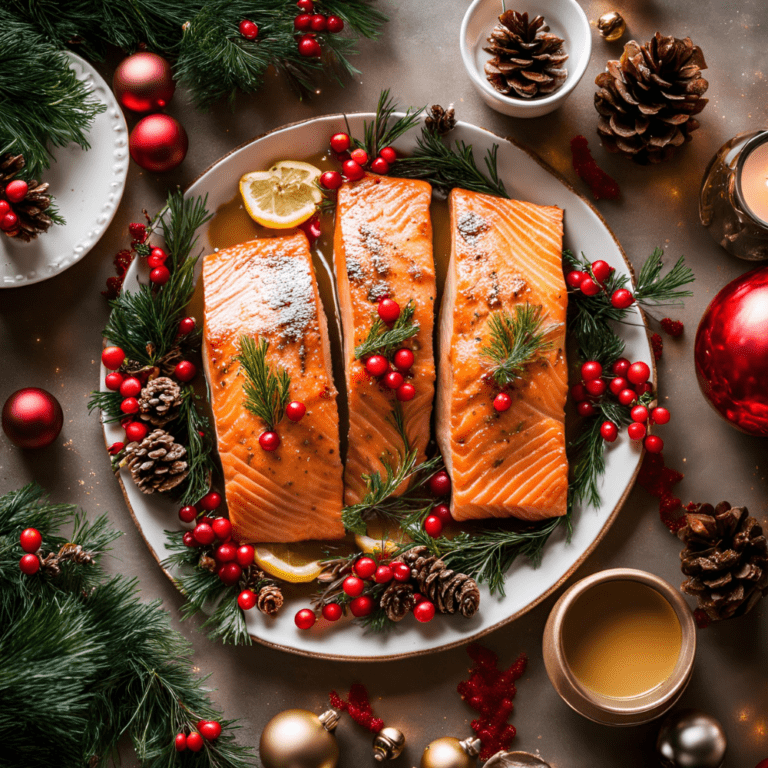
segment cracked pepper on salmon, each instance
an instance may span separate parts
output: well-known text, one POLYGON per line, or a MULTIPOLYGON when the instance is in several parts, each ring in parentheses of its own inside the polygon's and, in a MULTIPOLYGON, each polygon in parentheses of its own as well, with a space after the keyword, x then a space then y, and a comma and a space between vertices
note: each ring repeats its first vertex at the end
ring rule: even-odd
POLYGON ((291 542, 342 537, 342 466, 339 447, 339 419, 332 376, 328 333, 306 236, 302 233, 254 240, 207 255, 203 261, 204 308, 204 359, 210 388, 218 450, 224 474, 226 497, 235 540, 246 542, 291 542), (290 399, 302 401, 308 410, 299 423, 283 418, 276 428, 281 440, 279 448, 272 452, 261 449, 258 438, 266 428, 263 421, 244 408, 243 375, 239 367, 240 340, 243 335, 268 341, 267 364, 286 369, 290 376, 290 399))
POLYGON ((427 182, 380 176, 367 175, 362 181, 343 184, 338 193, 334 247, 334 256, 344 340, 344 360, 350 423, 344 480, 344 498, 347 505, 359 502, 367 490, 362 475, 385 471, 384 461, 396 466, 404 444, 390 417, 396 401, 395 393, 365 371, 362 361, 355 359, 355 347, 364 341, 375 319, 379 300, 388 297, 397 302, 402 310, 412 300, 415 305, 414 321, 419 325, 418 334, 406 343, 414 352, 411 381, 416 391, 414 399, 402 403, 406 433, 412 447, 418 449, 418 461, 423 461, 429 437, 435 375, 433 348, 434 305, 436 292, 430 212, 431 187, 427 182))
POLYGON ((437 439, 452 481, 452 516, 457 520, 511 516, 532 521, 566 514, 567 509, 568 475, 565 440, 564 411, 568 387, 565 342, 567 295, 562 266, 563 210, 456 189, 449 196, 452 251, 440 317, 440 352, 437 412, 437 439), (488 362, 480 352, 489 342, 488 316, 497 311, 508 311, 525 302, 542 308, 542 318, 547 325, 558 325, 551 335, 552 349, 530 364, 522 379, 507 391, 513 398, 509 410, 496 412, 492 403, 497 390, 488 381, 488 362))

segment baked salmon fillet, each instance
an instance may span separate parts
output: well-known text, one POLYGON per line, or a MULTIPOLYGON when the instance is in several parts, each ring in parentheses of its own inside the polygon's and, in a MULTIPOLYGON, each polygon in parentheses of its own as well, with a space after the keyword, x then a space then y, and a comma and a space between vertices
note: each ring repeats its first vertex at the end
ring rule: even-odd
POLYGON ((458 520, 511 516, 532 521, 566 514, 567 509, 568 469, 565 446, 564 411, 568 387, 565 342, 567 292, 562 269, 563 212, 558 208, 510 200, 455 188, 450 194, 451 258, 441 309, 439 375, 437 409, 437 438, 452 481, 452 516, 458 520), (542 328, 548 328, 549 350, 536 357, 507 391, 513 400, 510 409, 498 413, 492 405, 498 391, 492 379, 493 363, 482 351, 491 341, 489 322, 495 313, 515 313, 515 307, 527 304, 541 313, 542 328))
POLYGON ((218 450, 224 474, 226 497, 235 540, 242 542, 291 542, 342 537, 342 466, 339 447, 339 421, 332 375, 328 333, 306 236, 302 233, 254 240, 207 255, 203 261, 204 311, 204 362, 210 388, 218 450), (268 342, 266 360, 273 372, 284 368, 290 376, 289 398, 305 403, 306 413, 298 423, 284 417, 276 427, 281 443, 273 453, 260 448, 259 437, 266 429, 265 423, 245 408, 244 374, 237 359, 243 335, 268 342))
POLYGON ((367 490, 362 475, 385 471, 384 462, 397 466, 404 443, 391 417, 398 401, 395 393, 365 371, 363 361, 355 359, 355 348, 365 340, 376 318, 379 299, 388 297, 397 302, 402 311, 413 301, 413 322, 418 325, 418 334, 402 344, 414 352, 414 363, 406 379, 416 388, 413 399, 401 403, 406 434, 412 448, 417 448, 419 461, 423 460, 429 438, 435 376, 433 353, 434 306, 436 291, 430 211, 431 185, 421 181, 369 175, 356 183, 344 183, 338 192, 334 246, 334 257, 344 341, 344 361, 349 413, 349 429, 344 478, 344 498, 347 505, 359 502, 367 490))

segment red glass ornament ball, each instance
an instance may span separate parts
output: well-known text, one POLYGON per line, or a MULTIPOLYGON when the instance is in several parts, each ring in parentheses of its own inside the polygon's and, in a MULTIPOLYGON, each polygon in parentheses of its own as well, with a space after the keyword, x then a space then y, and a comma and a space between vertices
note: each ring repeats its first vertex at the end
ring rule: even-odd
POLYGON ((384 383, 387 388, 392 389, 397 389, 403 384, 404 380, 402 374, 396 371, 391 371, 384 376, 384 383))
POLYGON ((601 284, 605 282, 613 271, 613 268, 606 262, 602 260, 597 260, 591 264, 592 273, 595 279, 601 284))
POLYGON ((222 504, 222 498, 220 494, 214 491, 210 491, 200 499, 198 503, 201 509, 205 511, 214 511, 222 504))
POLYGON ((429 481, 429 488, 432 493, 437 496, 443 496, 449 494, 451 489, 451 481, 447 471, 441 470, 431 477, 429 481))
POLYGON ((140 167, 151 172, 167 172, 179 166, 186 156, 188 148, 188 137, 184 127, 176 120, 167 114, 155 114, 143 118, 133 129, 129 138, 129 147, 131 156, 140 167))
POLYGON ((36 554, 25 554, 20 558, 19 565, 21 571, 26 575, 34 575, 40 570, 40 560, 36 554))
POLYGON ((209 545, 213 543, 215 536, 213 529, 207 522, 199 522, 193 530, 194 539, 201 545, 209 545))
POLYGON ((768 768, 768 758, 761 760, 761 762, 754 768, 768 768))
POLYGON ((413 366, 414 360, 414 354, 412 350, 408 348, 401 348, 395 352, 393 359, 394 366, 403 373, 408 371, 413 366))
POLYGON ((425 520, 423 526, 426 533, 433 538, 437 538, 442 532, 443 528, 443 524, 440 518, 435 515, 429 515, 425 520))
POLYGON ((588 361, 581 365, 581 376, 583 381, 586 382, 592 380, 598 379, 602 376, 603 368, 599 362, 595 361, 588 361))
POLYGON ((343 580, 342 587, 343 591, 349 596, 354 598, 362 594, 365 586, 363 580, 356 576, 350 575, 343 580))
POLYGON ((642 423, 647 422, 649 416, 649 412, 646 406, 641 405, 637 405, 631 409, 630 414, 631 419, 635 422, 642 423))
POLYGON ((663 407, 657 407, 652 410, 650 415, 653 423, 661 425, 667 424, 670 420, 671 416, 669 410, 663 407))
POLYGON ((397 157, 396 151, 391 147, 385 147, 380 150, 379 155, 384 161, 391 165, 396 161, 397 157))
POLYGON ((606 382, 602 379, 593 379, 585 382, 585 388, 588 394, 593 397, 599 397, 603 395, 607 388, 606 382))
POLYGON ((617 395, 623 390, 629 388, 629 384, 627 380, 621 376, 617 376, 609 382, 609 389, 613 395, 617 395))
POLYGON ((180 322, 178 331, 180 335, 187 335, 195 330, 196 326, 196 320, 192 317, 185 317, 180 322))
POLYGON ((573 270, 568 272, 565 277, 566 283, 569 287, 577 289, 580 287, 582 280, 588 277, 588 273, 578 270, 573 270))
POLYGON ((150 281, 156 285, 161 286, 166 284, 170 278, 170 270, 164 265, 159 265, 151 269, 150 274, 150 281))
POLYGON ((374 610, 374 603, 371 597, 366 595, 362 595, 357 597, 350 602, 350 609, 353 615, 358 618, 369 615, 374 610))
POLYGON ((133 54, 122 61, 115 70, 113 81, 113 90, 118 100, 123 107, 139 113, 151 112, 164 108, 171 100, 176 89, 171 66, 167 60, 157 54, 145 51, 133 54))
POLYGON ((341 174, 337 171, 327 171, 321 175, 320 180, 321 187, 331 190, 336 190, 342 185, 343 181, 341 174))
POLYGON ((131 442, 139 442, 144 439, 148 433, 148 428, 144 423, 137 421, 132 421, 131 423, 126 425, 125 428, 126 438, 131 442))
POLYGON ((202 750, 204 743, 202 736, 197 732, 192 732, 186 736, 186 745, 189 750, 194 752, 198 752, 202 750))
POLYGON ((589 398, 585 388, 583 384, 579 383, 571 387, 571 396, 574 402, 578 403, 589 398))
POLYGON ((261 448, 266 451, 271 452, 275 451, 280 446, 280 439, 277 433, 273 431, 265 431, 259 437, 259 443, 261 448))
POLYGON ((414 385, 408 382, 405 382, 396 389, 396 396, 398 401, 405 402, 412 400, 415 396, 416 392, 414 385))
POLYGON ((376 570, 373 578, 375 582, 381 584, 390 582, 393 578, 394 575, 392 569, 389 565, 379 565, 376 570))
POLYGON ((242 568, 235 562, 227 562, 219 568, 218 573, 219 578, 226 586, 232 586, 236 584, 242 575, 242 568))
POLYGON ((453 520, 451 513, 450 508, 447 504, 438 504, 432 509, 431 514, 435 516, 445 525, 453 520))
POLYGON ((120 403, 120 408, 123 413, 131 415, 137 413, 139 410, 139 405, 138 400, 134 397, 127 397, 120 403))
POLYGON ((611 369, 615 376, 620 377, 625 377, 628 371, 631 364, 627 358, 621 357, 614 362, 611 369))
POLYGON ((326 29, 326 18, 321 14, 315 14, 311 16, 311 21, 310 28, 315 32, 324 32, 326 29))
POLYGON ((370 170, 375 173, 381 175, 385 175, 389 172, 390 168, 388 163, 381 157, 376 157, 372 162, 370 166, 370 170))
POLYGON ((310 29, 312 16, 307 13, 301 13, 294 18, 294 29, 297 31, 306 31, 310 29))
POLYGON ((614 291, 611 297, 611 303, 614 308, 621 309, 625 309, 631 306, 635 300, 633 295, 628 289, 619 289, 614 291))
POLYGON ((636 422, 631 422, 627 428, 628 434, 631 440, 637 441, 641 440, 645 437, 646 433, 646 427, 644 424, 636 422))
POLYGON ((23 551, 27 553, 35 553, 40 547, 42 543, 42 536, 38 530, 34 528, 28 528, 23 530, 20 536, 20 544, 23 551))
POLYGON ((620 404, 627 406, 631 403, 637 400, 637 393, 631 389, 625 389, 619 392, 618 397, 620 404))
POLYGON ((14 230, 18 224, 18 217, 13 211, 9 211, 3 215, 2 219, 0 219, 0 230, 7 232, 14 230))
POLYGON ((5 194, 8 200, 12 203, 20 203, 26 196, 29 189, 27 182, 19 179, 8 182, 5 188, 5 194))
POLYGON ((337 603, 328 603, 322 607, 322 615, 325 620, 332 622, 338 621, 342 617, 343 611, 341 606, 337 603))
POLYGON ((111 346, 104 349, 101 356, 102 364, 109 370, 115 371, 122 365, 126 357, 125 352, 120 348, 115 346, 111 346))
POLYGON ((175 751, 180 752, 187 750, 187 736, 183 733, 179 733, 175 736, 174 743, 175 751))
POLYGON ((316 623, 316 615, 311 609, 301 609, 296 614, 294 620, 296 627, 302 630, 308 630, 316 623))
POLYGON ((507 392, 500 392, 494 397, 493 404, 493 408, 498 412, 505 412, 512 406, 512 398, 507 392))
POLYGON ((286 415, 288 419, 294 422, 300 421, 306 413, 306 407, 304 403, 299 401, 291 401, 286 407, 286 415))
POLYGON ((405 582, 409 580, 411 576, 411 570, 405 563, 399 562, 392 565, 393 576, 396 581, 405 582))
POLYGON ((337 153, 342 153, 348 150, 351 145, 351 140, 348 134, 341 132, 333 135, 330 140, 330 147, 337 153))
POLYGON ((649 435, 645 438, 644 445, 646 449, 649 453, 660 453, 663 449, 664 444, 662 439, 655 435, 649 435))
POLYGON ((596 412, 592 404, 588 401, 581 401, 577 406, 577 411, 580 417, 589 417, 594 416, 596 412))
POLYGON ((368 163, 369 157, 367 153, 364 149, 360 148, 354 148, 350 153, 350 158, 359 164, 359 165, 364 166, 368 163))
POLYGON ((121 383, 119 390, 120 394, 125 397, 136 397, 140 394, 142 387, 140 380, 137 378, 132 376, 124 379, 121 383))
POLYGON ((258 35, 259 28, 252 20, 244 19, 239 23, 238 28, 241 35, 248 40, 254 40, 258 35))
POLYGON ((112 372, 107 374, 105 378, 105 384, 107 388, 112 391, 119 391, 124 378, 123 374, 116 372, 112 372))
POLYGON ((322 51, 320 44, 312 35, 303 35, 299 41, 298 46, 298 50, 301 56, 316 58, 320 56, 322 51))
POLYGON ((373 376, 378 377, 384 375, 389 368, 389 363, 383 355, 372 355, 365 360, 365 367, 367 372, 373 376))
POLYGON ((237 548, 236 555, 236 562, 244 568, 252 565, 254 561, 255 551, 254 547, 251 545, 242 545, 237 548))
POLYGON ((326 25, 327 31, 333 34, 340 33, 344 28, 344 21, 339 17, 335 15, 329 15, 326 20, 326 25))
POLYGON ((608 442, 613 442, 617 439, 618 433, 618 429, 616 425, 609 421, 604 421, 600 428, 601 437, 608 442))
POLYGON ((221 541, 226 541, 231 537, 232 531, 231 523, 227 518, 221 517, 217 517, 211 522, 211 527, 217 539, 221 541))
POLYGON ((429 622, 435 617, 435 605, 431 602, 427 600, 423 600, 414 607, 413 611, 415 619, 423 624, 429 622))
POLYGON ((297 5, 300 9, 306 13, 310 13, 311 14, 314 10, 314 4, 313 0, 298 0, 297 5))
POLYGON ((627 379, 633 384, 637 385, 647 382, 650 376, 650 368, 645 362, 634 362, 629 368, 627 372, 627 379))
POLYGON ((600 285, 589 276, 587 275, 580 281, 579 288, 584 295, 591 297, 597 295, 601 290, 600 285))
POLYGON ((194 547, 198 546, 198 543, 194 536, 193 531, 188 531, 184 533, 182 540, 185 546, 190 547, 194 547))
POLYGON ((217 547, 214 554, 216 560, 220 563, 234 562, 236 558, 236 548, 232 543, 226 542, 217 547))
POLYGON ((197 511, 196 506, 188 505, 180 508, 178 515, 180 520, 185 523, 191 523, 196 519, 197 515, 197 511))
POLYGON ((342 168, 344 175, 351 181, 361 180, 365 175, 365 171, 362 166, 353 159, 351 159, 344 161, 342 168))
POLYGON ((370 578, 376 571, 377 565, 373 558, 367 557, 360 557, 355 562, 353 569, 356 574, 362 579, 370 578))
POLYGON ((395 301, 389 298, 384 298, 379 301, 377 308, 377 312, 380 318, 386 323, 394 323, 399 318, 401 310, 399 304, 395 301))

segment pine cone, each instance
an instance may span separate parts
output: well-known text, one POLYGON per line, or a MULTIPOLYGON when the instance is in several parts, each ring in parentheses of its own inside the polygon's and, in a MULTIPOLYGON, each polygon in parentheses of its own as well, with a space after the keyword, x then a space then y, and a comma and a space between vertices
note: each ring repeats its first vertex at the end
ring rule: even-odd
MULTIPOLYGON (((45 212, 51 204, 51 200, 48 194, 49 183, 38 184, 36 180, 27 180, 28 190, 24 199, 18 202, 9 202, 13 211, 18 216, 18 224, 12 229, 4 232, 6 236, 15 237, 27 242, 35 238, 38 234, 46 232, 52 224, 52 220, 45 212)), ((0 160, 0 199, 7 200, 5 193, 5 186, 17 176, 25 166, 25 161, 22 155, 14 155, 6 154, 0 160)))
POLYGON ((139 399, 139 415, 142 420, 147 421, 157 427, 162 427, 177 417, 179 412, 182 401, 181 390, 178 384, 171 379, 163 376, 150 380, 142 390, 139 399))
POLYGON ((670 158, 675 148, 692 139, 690 134, 700 126, 694 116, 703 110, 709 100, 701 98, 708 88, 708 82, 701 77, 701 70, 707 68, 701 49, 688 38, 682 40, 663 36, 657 32, 653 39, 642 47, 634 40, 627 43, 619 61, 609 61, 606 70, 594 80, 600 88, 593 100, 599 115, 598 130, 607 151, 624 153, 640 163, 656 163, 670 158))
POLYGON ((399 622, 412 610, 415 604, 414 590, 412 584, 405 582, 392 581, 383 593, 380 599, 380 607, 385 611, 388 618, 394 622, 399 622))
POLYGON ((768 544, 761 527, 754 518, 750 517, 746 507, 731 508, 729 502, 721 502, 714 510, 710 504, 698 505, 696 511, 686 515, 686 526, 679 531, 678 536, 687 546, 681 553, 682 571, 688 578, 681 586, 682 591, 697 598, 699 608, 705 611, 710 620, 718 621, 747 613, 768 591, 768 544))
POLYGON ((125 449, 125 457, 121 463, 121 467, 127 465, 130 469, 134 481, 142 492, 147 494, 169 491, 184 481, 189 472, 186 458, 186 448, 175 442, 173 436, 161 429, 155 429, 140 442, 130 442, 125 449))
POLYGON ((275 616, 283 605, 284 599, 280 587, 274 584, 269 584, 262 587, 258 593, 256 606, 259 611, 269 616, 275 616))
MULTIPOLYGON (((147 374, 149 380, 153 380, 160 376, 171 376, 174 372, 177 363, 184 359, 184 356, 180 346, 173 346, 161 359, 157 360, 156 365, 146 365, 138 361, 130 359, 126 359, 119 369, 121 373, 132 376, 147 374)), ((156 346, 151 342, 146 345, 146 352, 149 357, 154 357, 156 346)))
POLYGON ((489 46, 483 49, 494 57, 485 64, 484 70, 488 80, 496 90, 506 95, 514 95, 527 99, 552 93, 563 84, 567 76, 567 70, 561 66, 568 58, 563 46, 564 40, 549 32, 549 27, 542 16, 537 16, 530 21, 527 12, 521 14, 516 11, 505 11, 499 18, 500 23, 495 26, 488 40, 489 46))
POLYGON ((428 547, 418 546, 405 553, 402 559, 411 569, 412 578, 417 582, 420 592, 434 603, 438 612, 450 614, 458 612, 468 619, 478 610, 480 598, 479 590, 475 581, 465 574, 456 573, 447 567, 444 561, 429 553, 428 547))
POLYGON ((425 126, 428 130, 440 135, 444 135, 451 131, 456 124, 454 105, 450 104, 447 110, 438 105, 432 105, 429 115, 425 118, 425 126))

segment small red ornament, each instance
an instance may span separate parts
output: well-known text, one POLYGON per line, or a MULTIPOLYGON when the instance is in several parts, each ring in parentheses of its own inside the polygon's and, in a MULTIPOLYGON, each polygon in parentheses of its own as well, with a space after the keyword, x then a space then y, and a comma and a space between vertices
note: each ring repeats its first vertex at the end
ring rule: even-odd
POLYGON ((26 528, 20 535, 20 544, 23 551, 27 553, 35 553, 40 547, 42 543, 42 536, 38 530, 34 528, 26 528))
POLYGON ((641 440, 645 437, 646 433, 646 428, 644 424, 636 422, 633 422, 628 425, 627 430, 629 436, 631 440, 637 441, 641 440))
POLYGON ((306 413, 306 408, 305 404, 299 401, 293 401, 287 404, 285 413, 288 419, 294 422, 300 421, 306 413))
POLYGON ((393 359, 394 366, 399 370, 404 373, 410 370, 414 362, 414 354, 412 350, 407 348, 401 348, 395 352, 393 359))
POLYGON ((336 190, 342 185, 343 181, 341 174, 337 171, 327 171, 321 175, 320 180, 321 187, 331 190, 336 190))
POLYGON ((310 28, 315 32, 324 32, 326 29, 326 18, 321 14, 315 14, 311 16, 311 21, 310 28))
POLYGON ((574 385, 571 389, 571 396, 574 402, 578 403, 589 398, 584 385, 581 383, 574 385))
POLYGON ((386 323, 394 323, 399 318, 401 310, 399 304, 390 298, 384 298, 379 301, 377 308, 377 312, 380 318, 386 323))
POLYGON ((618 433, 618 429, 616 425, 610 421, 606 421, 601 424, 600 431, 601 436, 605 441, 613 443, 617 439, 618 433))
POLYGON ((611 303, 614 308, 621 309, 625 309, 631 306, 635 300, 633 295, 628 289, 621 289, 615 290, 611 297, 611 303))
POLYGON ((354 148, 350 153, 350 158, 359 164, 359 165, 364 166, 368 163, 369 157, 367 153, 364 149, 360 148, 354 148))
POLYGON ((126 437, 129 442, 139 442, 144 439, 148 433, 148 428, 143 422, 132 421, 131 423, 126 425, 125 428, 126 437))
POLYGON ((356 576, 350 575, 344 579, 342 586, 343 591, 349 596, 354 598, 362 594, 365 586, 363 580, 356 576))
POLYGON ((500 392, 494 397, 493 404, 493 408, 498 412, 505 412, 512 406, 512 398, 507 392, 500 392))
POLYGON ((649 435, 645 438, 644 445, 646 449, 649 453, 659 454, 663 449, 663 442, 661 438, 655 435, 649 435))
POLYGON ((21 571, 26 575, 34 575, 40 570, 40 562, 39 557, 35 554, 25 554, 20 558, 19 565, 21 571))
POLYGON ((14 230, 18 224, 18 216, 12 211, 8 211, 0 220, 0 230, 7 232, 14 230))
POLYGON ((122 383, 124 379, 123 374, 116 372, 112 372, 107 374, 105 378, 105 384, 107 388, 112 391, 119 391, 122 383))
POLYGON ((405 563, 399 562, 393 564, 392 567, 393 576, 396 581, 405 582, 409 580, 411 576, 411 570, 405 563))
POLYGON ((214 491, 210 491, 200 499, 198 503, 201 509, 205 511, 214 511, 221 505, 222 499, 221 495, 214 491))
POLYGON ((376 570, 373 578, 375 582, 380 584, 392 581, 394 575, 392 569, 389 565, 379 565, 376 570))
POLYGON ((577 290, 580 286, 582 281, 589 276, 586 272, 577 270, 573 270, 566 274, 565 279, 568 286, 577 290))
POLYGON ((589 276, 587 274, 581 281, 579 285, 580 291, 585 295, 591 297, 600 293, 601 289, 598 283, 589 276))
POLYGON ((362 595, 357 597, 350 602, 350 609, 353 615, 358 618, 366 616, 373 612, 374 606, 372 598, 366 595, 362 595))
POLYGON ((191 523, 196 519, 197 515, 197 511, 195 507, 191 505, 188 505, 180 508, 178 515, 180 520, 185 523, 191 523))
POLYGON ((297 5, 302 11, 309 14, 313 13, 314 9, 314 4, 313 0, 298 0, 297 5))
POLYGON ((389 368, 389 363, 385 357, 377 354, 378 355, 372 355, 365 360, 365 367, 367 372, 373 376, 378 377, 384 375, 389 368))
POLYGON ((308 630, 316 623, 316 615, 311 609, 301 609, 296 614, 294 619, 296 627, 302 630, 308 630))
POLYGON ((251 545, 240 545, 236 552, 236 561, 240 566, 244 568, 252 565, 254 561, 255 551, 254 547, 251 545))
POLYGON ((652 423, 662 425, 666 424, 670 421, 671 415, 667 408, 661 407, 655 407, 651 412, 650 416, 652 423))
POLYGON ((342 132, 333 135, 330 140, 330 147, 337 153, 342 153, 347 151, 351 145, 351 140, 348 134, 342 132))
POLYGON ((388 163, 381 157, 376 157, 372 162, 370 166, 370 170, 375 173, 381 175, 385 175, 389 172, 390 168, 388 163))
POLYGON ((5 188, 5 194, 8 200, 12 203, 19 203, 26 197, 29 190, 28 184, 25 180, 17 179, 8 183, 5 188))
POLYGON ((581 376, 584 382, 600 378, 603 373, 602 365, 596 361, 587 361, 581 367, 581 376))
POLYGON ((187 750, 187 736, 183 733, 179 733, 175 736, 174 743, 175 751, 180 752, 187 750))
POLYGON ((124 351, 120 348, 115 346, 105 347, 102 353, 101 359, 104 366, 110 370, 116 370, 121 366, 124 361, 126 356, 124 351))
POLYGON ((642 423, 647 422, 649 416, 649 412, 646 406, 641 405, 637 405, 631 409, 630 414, 631 419, 635 422, 642 423))
POLYGON ((190 547, 194 547, 198 546, 198 542, 196 540, 192 531, 188 531, 184 533, 182 540, 185 546, 190 547))
POLYGON ((426 533, 433 538, 437 538, 442 532, 443 528, 443 524, 440 518, 435 515, 429 515, 425 520, 423 526, 426 533))
POLYGON ((170 278, 170 271, 165 265, 161 265, 152 269, 149 276, 150 277, 150 281, 156 285, 161 286, 167 283, 170 278))
POLYGON ((618 397, 620 404, 627 406, 631 403, 637 400, 637 394, 634 390, 627 388, 619 392, 618 397))
POLYGON ((194 752, 198 752, 202 750, 204 743, 202 736, 197 732, 192 732, 186 736, 186 745, 188 749, 194 752))
POLYGON ((344 175, 351 181, 356 181, 362 179, 365 174, 365 170, 354 160, 350 159, 343 162, 342 168, 344 175))
POLYGON ((125 443, 120 441, 115 441, 108 449, 109 455, 115 456, 121 452, 125 448, 125 443))
POLYGON ((221 724, 216 721, 199 721, 197 725, 200 733, 203 738, 209 741, 215 741, 221 735, 222 729, 221 724))
POLYGON ((232 562, 235 561, 236 555, 236 548, 233 544, 226 542, 215 548, 214 556, 217 562, 222 563, 232 562))
POLYGON ((415 397, 416 391, 414 385, 409 382, 405 382, 396 389, 396 397, 399 402, 406 402, 411 400, 415 397))
POLYGON ((650 376, 650 368, 645 362, 634 362, 629 368, 627 375, 627 379, 633 384, 637 385, 647 382, 650 376))
POLYGON ((239 23, 238 28, 241 35, 248 40, 254 40, 258 35, 259 28, 252 20, 244 19, 239 23))
POLYGON ((294 18, 294 29, 297 31, 307 31, 310 29, 312 16, 307 13, 303 13, 298 15, 294 18))
POLYGON ((594 416, 596 412, 592 404, 588 401, 583 401, 577 404, 577 413, 582 417, 589 417, 594 416))
POLYGON ((603 395, 607 388, 606 382, 602 379, 595 379, 585 382, 585 388, 588 394, 592 397, 599 397, 603 395))
POLYGON ((376 572, 377 566, 376 562, 371 557, 361 557, 355 561, 353 568, 354 572, 362 579, 370 578, 376 572))
POLYGON ((166 172, 175 169, 184 159, 188 149, 188 136, 182 125, 178 121, 166 114, 155 114, 143 118, 132 130, 129 139, 129 147, 131 156, 140 167, 154 173, 166 172))
POLYGON ((141 383, 138 378, 132 376, 124 379, 119 388, 119 393, 124 397, 136 397, 140 394, 142 387, 141 383))
POLYGON ((344 21, 339 17, 335 15, 331 15, 327 17, 326 24, 328 32, 334 34, 340 33, 344 28, 344 21))
POLYGON ((298 44, 298 50, 301 55, 307 57, 314 57, 312 58, 320 57, 322 50, 320 44, 313 36, 308 34, 301 37, 298 44))
POLYGON ((392 389, 398 389, 402 385, 404 381, 403 376, 400 372, 395 371, 391 371, 384 376, 384 383, 387 388, 392 389))
POLYGON ((424 600, 414 607, 413 611, 415 619, 423 624, 429 622, 435 617, 435 605, 431 602, 427 600, 424 600))
POLYGON ((669 335, 674 338, 680 337, 684 331, 684 324, 680 321, 675 321, 670 318, 663 318, 660 322, 662 329, 669 335))
POLYGON ((127 397, 120 403, 120 408, 123 413, 131 415, 137 413, 139 410, 139 405, 138 400, 134 397, 127 397))
POLYGON ((280 446, 280 439, 278 434, 273 431, 265 431, 259 437, 259 443, 261 448, 266 451, 271 452, 275 451, 280 446))
POLYGON ((242 575, 242 568, 235 562, 227 562, 218 569, 218 578, 227 586, 232 586, 236 584, 242 575))
MULTIPOLYGON (((384 161, 391 165, 396 161, 397 157, 396 151, 391 147, 385 147, 380 150, 379 155, 384 161)), ((329 17, 329 23, 331 18, 329 17)))
POLYGON ((53 443, 60 433, 63 425, 63 413, 60 405, 54 396, 40 388, 30 387, 18 390, 8 397, 2 409, 2 428, 9 440, 20 448, 30 449, 43 448, 53 443))
POLYGON ((186 317, 180 321, 178 333, 181 335, 187 335, 195 330, 196 326, 196 320, 192 317, 186 317))
POLYGON ((197 524, 192 532, 196 541, 201 545, 208 545, 212 544, 215 538, 215 535, 211 525, 206 522, 201 522, 197 524))
POLYGON ((221 517, 217 517, 211 522, 211 527, 217 539, 221 541, 226 541, 231 537, 232 531, 231 523, 227 518, 221 517))
POLYGON ((609 277, 614 270, 608 263, 602 260, 599 260, 592 263, 591 266, 592 273, 595 279, 602 285, 609 277))
POLYGON ((611 369, 615 376, 620 377, 625 377, 628 371, 631 364, 629 360, 626 358, 621 357, 613 364, 611 369))
POLYGON ((429 488, 432 494, 439 496, 449 495, 451 488, 451 481, 447 471, 441 470, 431 477, 429 481, 429 488))
POLYGON ((164 108, 172 99, 175 89, 171 65, 166 59, 154 53, 143 51, 127 57, 116 68, 113 79, 113 88, 115 95, 122 106, 133 111, 141 113, 151 112, 164 108))
POLYGON ((341 617, 343 613, 342 607, 337 603, 328 603, 322 607, 322 615, 325 620, 332 622, 338 621, 341 617))

